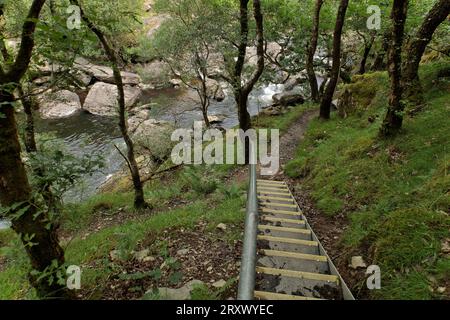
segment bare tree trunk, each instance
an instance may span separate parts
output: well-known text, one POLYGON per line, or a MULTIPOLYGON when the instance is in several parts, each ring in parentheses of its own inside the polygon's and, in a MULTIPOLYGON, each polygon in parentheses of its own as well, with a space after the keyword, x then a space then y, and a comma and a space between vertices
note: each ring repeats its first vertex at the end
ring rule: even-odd
POLYGON ((390 38, 390 34, 389 32, 385 32, 382 36, 382 42, 381 47, 377 53, 376 57, 371 67, 372 72, 373 71, 382 71, 386 70, 387 65, 386 62, 386 56, 387 52, 389 49, 390 38))
MULTIPOLYGON (((19 94, 19 97, 22 103, 26 117, 26 124, 24 132, 24 142, 26 150, 28 153, 37 151, 37 148, 35 140, 34 123, 33 114, 32 116, 33 104, 31 98, 26 96, 21 83, 17 83, 17 90, 19 94)), ((5 62, 11 60, 12 58, 5 45, 3 37, 0 37, 0 48, 1 54, 5 62)), ((0 13, 0 17, 1 15, 4 13, 0 13)))
POLYGON ((101 43, 110 62, 111 62, 115 81, 118 91, 119 117, 119 125, 121 133, 127 147, 127 160, 133 183, 135 193, 134 206, 137 209, 149 208, 149 204, 145 201, 142 181, 141 180, 138 165, 135 158, 134 151, 134 145, 128 133, 128 128, 126 118, 126 109, 124 87, 122 78, 118 64, 118 59, 116 53, 113 48, 109 43, 102 31, 93 24, 85 14, 78 1, 79 0, 71 0, 71 3, 78 6, 80 10, 81 17, 88 27, 97 37, 101 43))
POLYGON ((392 36, 392 43, 389 52, 389 73, 391 85, 391 90, 388 109, 385 119, 380 130, 380 134, 385 137, 394 135, 402 128, 404 105, 402 101, 403 93, 403 89, 401 81, 402 73, 402 50, 404 38, 404 32, 407 15, 409 0, 394 0, 391 16, 391 19, 393 23, 392 36))
POLYGON ((315 53, 317 49, 319 30, 320 22, 320 13, 324 0, 316 0, 313 21, 313 27, 309 46, 307 52, 307 56, 306 67, 309 81, 311 89, 311 97, 314 102, 319 102, 319 90, 318 86, 317 79, 314 69, 314 59, 315 53))
POLYGON ((341 37, 343 28, 345 21, 345 17, 349 1, 350 0, 341 0, 338 11, 336 23, 334 32, 333 45, 333 60, 331 73, 330 80, 327 86, 321 102, 320 109, 320 118, 325 119, 329 119, 331 111, 331 105, 333 97, 337 84, 339 77, 340 70, 341 48, 341 37))
POLYGON ((366 66, 369 55, 372 49, 373 44, 375 39, 375 34, 372 34, 369 40, 364 39, 364 50, 362 59, 360 65, 358 73, 361 75, 365 73, 366 71, 366 66))
POLYGON ((33 112, 33 103, 30 97, 27 97, 23 89, 22 85, 18 84, 18 92, 20 96, 20 99, 22 103, 26 117, 26 125, 24 131, 24 142, 27 153, 37 152, 37 147, 35 139, 34 120, 32 112, 33 112))
MULTIPOLYGON (((39 297, 46 298, 70 298, 71 296, 65 285, 56 281, 50 282, 51 277, 55 280, 58 269, 64 265, 64 251, 59 245, 55 229, 46 212, 40 212, 34 204, 33 191, 30 185, 26 171, 20 155, 21 151, 18 135, 14 109, 14 101, 13 90, 8 86, 12 83, 17 86, 28 68, 34 46, 34 34, 37 22, 45 0, 33 0, 27 18, 23 24, 20 49, 13 63, 8 67, 6 72, 0 64, 0 115, 0 162, 0 201, 3 207, 11 208, 10 215, 14 231, 19 234, 31 263, 32 268, 38 271, 38 275, 30 274, 29 278, 39 297)), ((3 15, 3 8, 0 4, 0 15, 3 15)))
POLYGON ((418 31, 412 38, 407 48, 407 57, 403 66, 403 82, 405 90, 405 97, 411 101, 419 104, 423 102, 422 89, 420 83, 418 71, 421 60, 427 46, 430 42, 434 33, 440 24, 446 20, 450 12, 450 0, 439 0, 428 13, 418 31))
MULTIPOLYGON (((231 81, 238 110, 239 125, 241 129, 245 131, 251 128, 251 118, 247 108, 248 97, 252 90, 264 71, 264 39, 263 18, 260 0, 253 0, 253 8, 256 25, 257 57, 258 57, 257 68, 246 84, 242 84, 242 74, 245 61, 246 51, 248 44, 249 23, 248 16, 248 4, 249 0, 240 0, 240 39, 238 51, 238 58, 235 64, 234 73, 231 81)), ((249 163, 249 144, 247 140, 245 143, 246 163, 249 163)))

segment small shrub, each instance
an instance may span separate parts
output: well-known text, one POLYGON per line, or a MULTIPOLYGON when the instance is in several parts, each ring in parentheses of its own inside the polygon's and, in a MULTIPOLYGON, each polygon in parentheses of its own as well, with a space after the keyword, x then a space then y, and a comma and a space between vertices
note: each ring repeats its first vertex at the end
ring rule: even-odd
POLYGON ((195 167, 188 167, 185 171, 182 176, 183 181, 193 190, 197 193, 206 195, 210 194, 216 190, 218 186, 217 181, 206 172, 201 172, 195 167))

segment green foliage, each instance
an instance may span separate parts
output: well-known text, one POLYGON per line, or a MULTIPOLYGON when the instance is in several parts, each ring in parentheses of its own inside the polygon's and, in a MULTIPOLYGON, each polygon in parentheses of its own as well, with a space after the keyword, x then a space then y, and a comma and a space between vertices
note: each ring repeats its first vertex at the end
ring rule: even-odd
POLYGON ((265 129, 269 129, 273 128, 275 129, 279 129, 282 133, 288 130, 294 122, 308 111, 314 110, 317 107, 311 103, 306 103, 303 105, 295 106, 287 112, 281 115, 277 116, 273 116, 264 114, 260 114, 255 117, 252 121, 253 125, 257 128, 265 129))
POLYGON ((224 196, 227 200, 238 198, 241 196, 241 189, 237 184, 233 184, 230 186, 219 186, 219 190, 224 196))
POLYGON ((193 190, 199 194, 205 194, 203 195, 209 194, 215 191, 218 187, 218 183, 214 177, 212 177, 206 173, 201 171, 195 166, 191 166, 186 168, 182 178, 185 181, 189 188, 193 190))
POLYGON ((448 67, 448 62, 443 61, 422 66, 420 74, 426 94, 427 107, 413 117, 405 116, 403 133, 389 141, 378 139, 378 129, 386 111, 387 99, 386 94, 388 85, 385 74, 377 73, 359 77, 349 86, 356 88, 354 98, 366 105, 363 111, 344 120, 334 117, 328 122, 315 120, 310 124, 304 141, 298 150, 295 159, 286 166, 286 172, 294 177, 303 176, 302 184, 309 188, 318 208, 328 215, 343 213, 349 217, 350 225, 342 239, 343 250, 364 250, 372 263, 380 265, 382 270, 382 290, 378 293, 370 293, 379 298, 417 298, 424 299, 437 296, 429 290, 428 273, 442 279, 447 270, 444 262, 439 262, 442 267, 438 267, 442 240, 450 237, 448 213, 450 209, 448 194, 450 185, 447 141, 450 133, 446 115, 449 107, 448 79, 436 79, 440 69, 448 67), (306 163, 309 170, 303 170, 306 163))
POLYGON ((394 270, 403 271, 409 267, 418 265, 429 259, 434 259, 439 255, 441 248, 441 239, 445 238, 449 234, 450 226, 450 218, 444 212, 440 212, 419 208, 413 208, 409 209, 400 209, 389 214, 369 236, 376 239, 373 245, 375 253, 373 257, 375 263, 385 270, 394 270))
POLYGON ((138 272, 130 274, 120 274, 119 277, 120 279, 125 280, 141 280, 149 277, 155 279, 156 281, 160 279, 162 274, 160 269, 156 269, 148 272, 138 272))
POLYGON ((331 198, 323 197, 325 198, 321 198, 317 203, 317 206, 321 211, 330 216, 332 216, 338 213, 343 209, 345 204, 343 200, 342 200, 338 198, 329 197, 331 198))
POLYGON ((193 289, 191 293, 191 300, 222 300, 226 298, 227 291, 233 286, 238 280, 233 278, 228 280, 225 285, 221 288, 215 289, 210 289, 206 284, 200 284, 194 285, 193 289))
POLYGON ((292 178, 298 178, 307 176, 309 170, 307 162, 309 160, 305 157, 299 157, 294 160, 290 161, 285 167, 284 169, 286 174, 287 175, 292 178))
POLYGON ((99 156, 85 155, 78 157, 68 153, 62 145, 55 143, 53 139, 50 138, 41 140, 38 144, 39 152, 29 154, 28 164, 32 170, 29 171, 32 173, 31 181, 36 190, 43 192, 46 187, 51 187, 54 196, 61 200, 64 193, 78 183, 83 176, 90 175, 104 167, 103 159, 99 156))

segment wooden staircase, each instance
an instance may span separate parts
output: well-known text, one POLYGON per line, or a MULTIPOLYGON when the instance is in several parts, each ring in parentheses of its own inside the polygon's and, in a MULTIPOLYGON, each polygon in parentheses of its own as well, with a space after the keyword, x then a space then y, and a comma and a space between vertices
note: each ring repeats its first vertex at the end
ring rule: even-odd
POLYGON ((259 219, 257 241, 256 284, 254 294, 255 299, 268 300, 299 300, 340 299, 353 300, 354 298, 311 228, 285 182, 268 180, 257 180, 257 192, 259 207, 259 219))

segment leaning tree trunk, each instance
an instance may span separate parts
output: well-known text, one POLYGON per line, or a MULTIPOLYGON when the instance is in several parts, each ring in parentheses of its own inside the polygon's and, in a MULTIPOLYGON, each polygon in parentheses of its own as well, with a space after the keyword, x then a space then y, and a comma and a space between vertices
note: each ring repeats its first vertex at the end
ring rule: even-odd
POLYGON ((373 33, 370 38, 368 42, 366 41, 364 41, 364 50, 363 55, 358 72, 360 75, 365 74, 366 70, 366 66, 369 55, 372 49, 373 44, 375 39, 375 35, 373 33))
POLYGON ((330 117, 332 100, 337 84, 339 77, 340 70, 341 48, 341 40, 342 32, 345 21, 345 17, 348 6, 349 0, 341 0, 338 11, 333 40, 333 57, 332 68, 329 82, 327 86, 321 102, 320 109, 320 118, 325 119, 329 119, 330 117))
MULTIPOLYGON (((22 28, 21 44, 14 62, 9 63, 6 71, 0 64, 0 126, 0 202, 3 207, 10 208, 9 216, 12 220, 12 229, 19 234, 31 263, 31 267, 38 273, 30 273, 29 277, 31 285, 35 288, 39 298, 70 298, 71 296, 64 283, 58 283, 56 274, 64 264, 64 250, 60 247, 54 226, 46 211, 40 211, 34 202, 33 191, 30 185, 24 164, 21 158, 21 147, 19 141, 14 108, 14 99, 12 83, 16 88, 29 66, 34 45, 34 32, 45 0, 34 0, 31 5, 29 11, 22 28)), ((0 3, 0 16, 3 15, 3 5, 0 3)))
POLYGON ((30 282, 35 289, 39 297, 46 299, 60 297, 70 297, 64 284, 54 282, 50 284, 50 277, 56 277, 57 269, 48 269, 55 261, 58 267, 64 266, 64 253, 58 242, 57 234, 46 212, 39 212, 33 201, 33 192, 29 183, 25 168, 20 156, 21 149, 19 141, 13 104, 14 96, 7 92, 0 92, 0 127, 0 200, 3 207, 10 207, 20 204, 10 215, 12 219, 12 229, 19 234, 30 259, 32 268, 40 273, 36 275, 30 275, 30 282), (50 272, 40 279, 41 272, 50 272))
MULTIPOLYGON (((34 107, 32 98, 25 92, 21 83, 16 83, 17 91, 19 95, 19 98, 22 103, 24 111, 26 118, 26 122, 24 130, 23 139, 25 147, 27 153, 33 153, 37 152, 37 146, 35 138, 34 120, 33 113, 33 109, 34 107)), ((57 210, 57 203, 52 191, 48 184, 40 184, 38 188, 46 203, 50 212, 57 210)), ((0 38, 0 46, 2 49, 1 51, 4 61, 10 61, 12 58, 5 45, 4 40, 0 38)), ((36 175, 40 177, 44 177, 44 168, 38 167, 33 169, 36 175)))
POLYGON ((402 100, 403 94, 403 89, 401 81, 402 73, 402 50, 404 38, 404 32, 409 0, 394 0, 391 16, 391 19, 393 23, 392 36, 392 43, 389 52, 389 73, 391 85, 391 91, 389 101, 388 110, 380 131, 380 134, 385 137, 392 136, 396 134, 402 127, 404 105, 402 100))
POLYGON ((407 48, 407 57, 404 63, 403 70, 403 82, 405 90, 405 98, 411 101, 419 104, 423 102, 422 89, 420 83, 418 71, 420 62, 427 46, 430 42, 434 33, 440 24, 446 20, 450 12, 450 0, 439 0, 428 13, 418 31, 412 38, 407 48))
POLYGON ((111 62, 115 81, 118 91, 119 117, 119 125, 121 133, 127 147, 127 154, 126 159, 132 178, 135 193, 134 206, 137 209, 150 208, 144 197, 143 185, 140 176, 138 165, 134 153, 134 143, 129 135, 126 117, 126 107, 123 81, 118 64, 118 59, 116 53, 101 30, 95 26, 85 14, 78 1, 79 0, 71 0, 72 4, 77 5, 80 9, 81 17, 88 27, 97 37, 101 43, 110 62, 111 62))
MULTIPOLYGON (((34 121, 32 112, 33 108, 33 103, 30 97, 26 96, 21 83, 17 83, 17 90, 19 94, 19 97, 22 103, 26 117, 26 123, 24 131, 24 142, 26 150, 28 153, 37 151, 36 141, 35 140, 34 121)), ((1 54, 5 62, 6 61, 10 61, 12 58, 6 47, 4 40, 0 37, 0 48, 1 54)))
POLYGON ((319 102, 319 90, 318 86, 317 79, 314 69, 314 59, 315 53, 317 49, 319 30, 320 20, 320 13, 324 0, 316 0, 313 21, 313 26, 310 43, 309 47, 307 51, 307 56, 306 67, 309 81, 311 89, 311 97, 314 102, 319 102))

